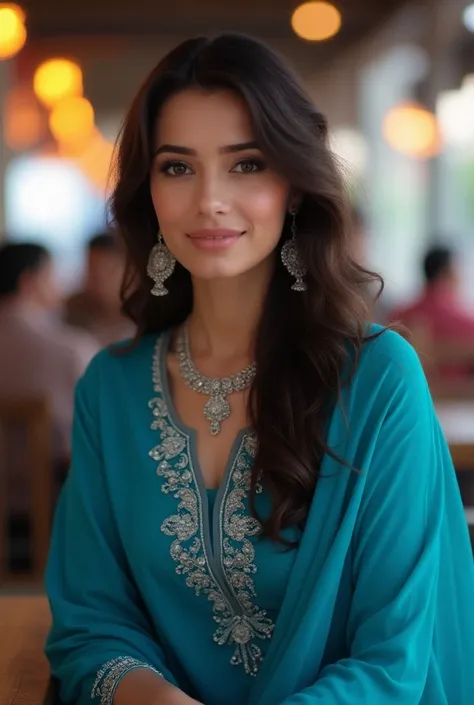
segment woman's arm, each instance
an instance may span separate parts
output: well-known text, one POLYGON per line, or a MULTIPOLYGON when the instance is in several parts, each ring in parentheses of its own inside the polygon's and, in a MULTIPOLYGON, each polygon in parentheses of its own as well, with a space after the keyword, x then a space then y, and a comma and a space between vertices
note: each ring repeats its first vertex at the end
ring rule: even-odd
POLYGON ((365 492, 354 537, 353 579, 354 589, 347 630, 349 656, 324 668, 316 682, 305 690, 284 700, 283 705, 353 705, 357 703, 373 705, 417 705, 422 697, 430 664, 438 588, 440 536, 444 510, 444 480, 446 473, 453 473, 450 457, 435 415, 425 379, 415 353, 403 342, 404 355, 403 359, 390 361, 383 387, 388 402, 382 401, 377 412, 379 429, 368 470, 365 492))
MULTIPOLYGON (((116 691, 122 679, 128 684, 119 696, 123 703, 151 705, 165 689, 164 681, 173 686, 178 686, 162 647, 148 619, 140 597, 131 577, 115 523, 101 456, 99 401, 101 354, 93 362, 77 387, 70 473, 57 508, 46 578, 46 585, 53 618, 53 626, 45 649, 54 675, 59 681, 62 700, 80 705, 95 703, 99 705, 113 705, 116 691), (133 685, 137 685, 144 698, 133 698, 133 685)), ((189 705, 184 693, 178 705, 189 705)), ((176 689, 165 691, 178 697, 176 689)))

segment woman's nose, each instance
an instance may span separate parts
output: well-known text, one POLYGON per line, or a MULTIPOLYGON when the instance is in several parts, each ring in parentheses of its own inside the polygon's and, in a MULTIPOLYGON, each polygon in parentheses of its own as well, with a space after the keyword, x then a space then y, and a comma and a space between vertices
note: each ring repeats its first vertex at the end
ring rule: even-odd
POLYGON ((218 213, 227 213, 230 209, 230 195, 222 177, 217 175, 209 175, 200 179, 197 196, 198 206, 198 210, 201 215, 208 216, 212 216, 218 213))

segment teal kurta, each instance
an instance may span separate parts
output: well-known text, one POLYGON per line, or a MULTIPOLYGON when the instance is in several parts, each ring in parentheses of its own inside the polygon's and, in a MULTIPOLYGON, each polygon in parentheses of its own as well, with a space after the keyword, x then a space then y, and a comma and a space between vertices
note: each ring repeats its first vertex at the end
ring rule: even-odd
MULTIPOLYGON (((95 358, 77 388, 71 471, 58 506, 46 582, 54 620, 46 651, 66 702, 112 704, 115 686, 130 668, 146 665, 206 705, 473 705, 474 693, 474 567, 462 505, 450 456, 436 417, 421 366, 413 349, 394 332, 387 332, 365 346, 356 374, 332 416, 328 431, 328 445, 356 470, 325 456, 304 534, 297 550, 287 551, 259 536, 259 523, 248 514, 248 490, 256 440, 248 429, 237 437, 218 493, 206 492, 198 462, 194 432, 177 419, 169 393, 166 366, 167 335, 146 337, 133 352, 116 357, 106 350, 95 358)), ((270 510, 264 486, 258 488, 257 507, 262 516, 270 510)), ((286 530, 286 538, 297 538, 297 530, 286 530)))

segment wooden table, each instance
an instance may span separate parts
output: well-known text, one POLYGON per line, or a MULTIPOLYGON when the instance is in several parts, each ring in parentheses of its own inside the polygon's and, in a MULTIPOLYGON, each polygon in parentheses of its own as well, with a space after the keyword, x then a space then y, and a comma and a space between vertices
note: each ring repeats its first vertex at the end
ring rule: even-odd
POLYGON ((29 596, 1 596, 0 601, 0 705, 43 705, 48 688, 49 680, 49 670, 47 661, 43 654, 44 643, 50 624, 49 606, 45 597, 29 596))

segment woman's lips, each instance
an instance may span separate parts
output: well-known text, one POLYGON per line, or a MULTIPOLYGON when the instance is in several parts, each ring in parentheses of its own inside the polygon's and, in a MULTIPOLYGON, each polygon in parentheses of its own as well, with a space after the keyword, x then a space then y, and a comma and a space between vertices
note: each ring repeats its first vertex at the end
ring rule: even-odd
POLYGON ((239 238, 245 233, 240 230, 218 228, 220 229, 204 229, 198 230, 188 233, 188 237, 196 248, 203 250, 223 250, 228 248, 235 244, 239 238))

